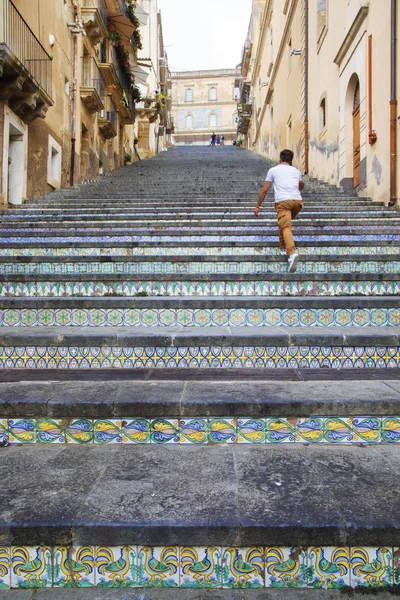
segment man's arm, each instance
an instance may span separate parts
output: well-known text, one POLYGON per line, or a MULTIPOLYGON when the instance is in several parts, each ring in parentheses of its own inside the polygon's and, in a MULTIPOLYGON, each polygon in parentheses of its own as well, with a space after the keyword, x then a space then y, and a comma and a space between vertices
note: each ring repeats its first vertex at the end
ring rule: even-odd
POLYGON ((299 183, 299 190, 302 191, 304 189, 305 185, 304 181, 302 180, 300 180, 299 183))
POLYGON ((256 207, 254 210, 254 214, 257 218, 260 214, 261 206, 272 184, 273 183, 269 181, 265 181, 264 185, 260 191, 256 207))

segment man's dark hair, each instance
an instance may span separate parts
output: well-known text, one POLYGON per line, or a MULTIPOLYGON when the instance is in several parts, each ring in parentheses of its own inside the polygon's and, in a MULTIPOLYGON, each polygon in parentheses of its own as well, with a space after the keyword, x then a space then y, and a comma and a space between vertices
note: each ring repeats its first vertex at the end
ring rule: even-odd
POLYGON ((294 159, 294 154, 291 150, 287 149, 284 149, 280 154, 280 158, 281 162, 284 162, 289 164, 292 165, 293 157, 294 159))

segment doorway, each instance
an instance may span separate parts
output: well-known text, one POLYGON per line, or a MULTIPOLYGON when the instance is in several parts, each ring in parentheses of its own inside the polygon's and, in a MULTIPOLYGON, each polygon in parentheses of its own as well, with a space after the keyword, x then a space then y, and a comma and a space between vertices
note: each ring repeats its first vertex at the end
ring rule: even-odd
POLYGON ((24 132, 19 131, 14 125, 10 123, 8 141, 8 161, 7 184, 7 198, 9 204, 20 205, 25 198, 24 190, 25 178, 25 155, 24 132))
POLYGON ((352 111, 353 119, 353 187, 355 188, 360 185, 360 173, 361 151, 360 126, 360 85, 358 80, 354 93, 353 102, 353 113, 352 111))

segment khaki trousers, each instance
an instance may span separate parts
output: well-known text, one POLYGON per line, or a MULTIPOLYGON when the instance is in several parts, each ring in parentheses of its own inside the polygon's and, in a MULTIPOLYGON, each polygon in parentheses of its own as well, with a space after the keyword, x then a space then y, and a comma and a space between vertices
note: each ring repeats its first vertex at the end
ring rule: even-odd
POLYGON ((286 201, 282 201, 275 203, 275 207, 277 215, 279 230, 279 240, 280 248, 284 248, 289 256, 295 252, 296 250, 295 244, 292 232, 292 220, 296 217, 303 207, 304 205, 303 200, 288 200, 286 201))

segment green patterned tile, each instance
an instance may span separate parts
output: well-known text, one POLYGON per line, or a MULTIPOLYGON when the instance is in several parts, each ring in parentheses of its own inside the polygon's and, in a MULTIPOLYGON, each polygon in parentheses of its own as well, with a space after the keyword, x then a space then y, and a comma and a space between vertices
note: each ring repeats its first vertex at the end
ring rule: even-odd
POLYGON ((224 589, 258 589, 264 587, 265 568, 264 557, 264 548, 260 547, 228 547, 222 549, 222 580, 224 589))
POLYGON ((257 444, 264 443, 266 438, 266 423, 265 419, 251 418, 237 418, 237 442, 240 444, 246 443, 257 444))
POLYGON ((381 429, 382 441, 386 443, 400 443, 400 417, 388 417, 386 418, 382 418, 381 429))
POLYGON ((12 444, 27 444, 36 442, 36 421, 30 418, 16 419, 8 419, 8 423, 9 441, 12 444))
POLYGON ((222 588, 221 548, 217 547, 190 547, 186 546, 180 548, 180 588, 186 588, 207 589, 222 588))
POLYGON ((121 420, 117 419, 100 419, 95 421, 93 425, 94 438, 94 442, 98 444, 115 444, 122 443, 122 439, 121 430, 122 425, 121 420))
POLYGON ((381 419, 377 417, 357 417, 353 419, 354 440, 360 442, 375 443, 379 443, 381 440, 381 419))
POLYGON ((346 547, 312 547, 308 553, 308 587, 316 589, 338 589, 350 586, 350 550, 346 547))
POLYGON ((179 424, 179 428, 180 434, 179 436, 180 444, 189 444, 202 445, 207 444, 208 440, 208 418, 190 418, 180 420, 179 424))
POLYGON ((96 586, 100 588, 120 588, 133 587, 137 586, 137 546, 111 547, 104 547, 96 547, 96 586))
POLYGON ((27 589, 51 587, 53 578, 52 565, 52 550, 47 547, 18 546, 11 548, 11 562, 12 566, 11 577, 11 588, 27 589))
POLYGON ((55 588, 82 588, 93 587, 95 584, 95 551, 93 546, 61 547, 55 547, 54 554, 53 578, 55 588))
POLYGON ((10 548, 8 547, 0 546, 0 590, 6 590, 10 588, 11 582, 11 571, 10 548))
POLYGON ((65 431, 67 443, 74 444, 89 444, 93 442, 93 422, 89 419, 81 418, 79 419, 72 419, 70 423, 66 427, 65 431))
POLYGON ((299 420, 298 418, 271 418, 266 420, 266 443, 294 443, 296 439, 296 427, 299 420))
POLYGON ((209 419, 208 427, 209 431, 208 438, 210 443, 216 444, 227 443, 231 444, 236 442, 237 436, 237 427, 235 418, 225 417, 227 418, 221 418, 209 419))
POLYGON ((354 435, 352 418, 338 417, 330 417, 325 419, 325 438, 326 442, 331 443, 350 443, 354 441, 354 435))
POLYGON ((179 421, 176 419, 153 419, 151 422, 151 442, 158 444, 179 444, 179 421))
POLYGON ((265 547, 266 588, 303 588, 307 587, 307 549, 298 547, 265 547))
POLYGON ((41 443, 61 444, 65 443, 65 435, 63 427, 63 423, 61 419, 38 419, 36 422, 36 431, 37 441, 41 443))
POLYGON ((324 419, 318 417, 316 418, 302 418, 298 420, 296 427, 296 442, 307 443, 324 443, 324 419))
POLYGON ((148 419, 140 418, 128 419, 121 420, 121 434, 123 443, 144 444, 149 444, 151 440, 151 421, 148 419))
POLYGON ((175 546, 169 546, 155 547, 143 546, 138 548, 138 586, 146 588, 170 588, 179 587, 180 582, 179 577, 179 548, 175 546))

